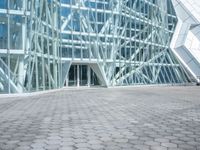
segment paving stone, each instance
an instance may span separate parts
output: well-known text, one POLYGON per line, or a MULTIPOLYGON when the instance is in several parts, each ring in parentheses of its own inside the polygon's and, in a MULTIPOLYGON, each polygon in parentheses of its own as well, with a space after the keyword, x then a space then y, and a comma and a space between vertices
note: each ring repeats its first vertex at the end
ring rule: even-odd
MULTIPOLYGON (((70 146, 66 146, 64 147, 60 147, 59 150, 74 150, 74 148, 70 146)), ((76 148, 76 150, 77 150, 77 149, 76 148)))
POLYGON ((36 143, 29 145, 33 148, 39 148, 37 149, 42 148, 46 146, 46 144, 41 144, 36 143))
POLYGON ((15 150, 28 150, 32 149, 28 146, 18 146, 20 147, 15 147, 15 150))
POLYGON ((90 148, 78 148, 75 150, 90 150, 90 148))
POLYGON ((20 142, 16 145, 23 146, 29 146, 33 143, 30 141, 26 142, 22 141, 23 142, 20 142))
POLYGON ((136 140, 140 138, 137 136, 130 136, 126 138, 130 140, 136 140))
POLYGON ((121 150, 122 148, 116 145, 109 145, 105 147, 105 150, 121 150))
POLYGON ((118 143, 127 143, 128 141, 129 140, 124 138, 122 139, 115 139, 114 141, 118 143))
POLYGON ((4 150, 14 150, 17 146, 18 145, 13 145, 9 144, 11 145, 3 144, 5 145, 1 145, 0 149, 1 148, 4 150))
POLYGON ((191 142, 186 142, 188 146, 189 145, 194 146, 198 146, 200 149, 200 143, 195 141, 189 141, 191 142))
POLYGON ((50 136, 52 137, 48 137, 47 139, 52 140, 61 140, 61 137, 57 136, 50 136))
POLYGON ((151 146, 150 149, 153 150, 167 150, 167 147, 159 146, 151 146))
POLYGON ((119 146, 123 149, 129 150, 133 150, 133 145, 129 143, 125 143, 127 144, 122 144, 119 146))
POLYGON ((75 143, 71 141, 72 142, 68 141, 63 141, 63 143, 62 141, 60 145, 65 146, 71 146, 75 145, 75 143))
POLYGON ((47 150, 45 148, 41 147, 33 147, 35 148, 31 148, 31 150, 47 150))
POLYGON ((86 143, 87 141, 87 140, 83 138, 80 138, 72 140, 76 143, 86 143))
POLYGON ((169 148, 177 148, 177 144, 171 143, 161 143, 161 145, 169 148))
POLYGON ((99 139, 103 142, 111 141, 113 139, 110 137, 104 137, 99 139))
POLYGON ((86 143, 80 143, 73 145, 78 148, 90 148, 90 144, 86 143))
POLYGON ((166 143, 170 141, 169 139, 163 138, 156 138, 155 141, 159 142, 163 142, 164 143, 165 142, 166 143))
POLYGON ((90 147, 91 149, 98 150, 103 149, 103 146, 100 144, 91 144, 90 147))
POLYGON ((45 149, 50 150, 54 150, 52 149, 57 150, 62 146, 58 145, 48 145, 44 147, 45 149))
POLYGON ((195 146, 190 145, 186 144, 181 144, 177 146, 181 149, 186 149, 190 150, 195 149, 195 146))
POLYGON ((140 145, 144 144, 144 141, 138 140, 129 140, 129 144, 130 143, 134 145, 140 145))
POLYGON ((174 136, 165 136, 165 138, 171 140, 175 140, 179 138, 175 136, 174 136))
POLYGON ((92 141, 88 141, 87 143, 92 144, 99 144, 103 143, 99 140, 90 140, 92 141))
POLYGON ((158 142, 151 141, 147 141, 143 143, 146 145, 153 146, 160 146, 160 143, 158 142))
POLYGON ((139 150, 149 150, 151 148, 149 146, 143 145, 134 145, 133 147, 139 150))

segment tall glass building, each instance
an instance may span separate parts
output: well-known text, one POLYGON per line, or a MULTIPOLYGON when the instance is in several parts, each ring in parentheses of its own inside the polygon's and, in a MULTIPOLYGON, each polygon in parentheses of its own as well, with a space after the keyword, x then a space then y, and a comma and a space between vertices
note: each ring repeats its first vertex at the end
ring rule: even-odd
POLYGON ((171 0, 0 0, 0 93, 27 92, 60 88, 66 86, 103 86, 107 87, 112 86, 144 85, 151 84, 180 84, 190 82, 190 75, 174 53, 170 47, 171 42, 178 20, 173 4, 171 0))

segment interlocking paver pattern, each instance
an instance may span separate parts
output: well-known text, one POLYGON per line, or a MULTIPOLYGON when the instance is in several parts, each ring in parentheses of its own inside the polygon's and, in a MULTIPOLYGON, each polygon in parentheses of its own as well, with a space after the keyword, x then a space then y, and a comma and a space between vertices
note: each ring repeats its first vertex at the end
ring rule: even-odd
POLYGON ((16 96, 12 97, 0 96, 0 150, 176 150, 200 150, 200 87, 192 86, 176 87, 159 86, 161 87, 134 87, 118 88, 70 89, 64 89, 53 91, 46 93, 32 94, 25 96, 16 96))

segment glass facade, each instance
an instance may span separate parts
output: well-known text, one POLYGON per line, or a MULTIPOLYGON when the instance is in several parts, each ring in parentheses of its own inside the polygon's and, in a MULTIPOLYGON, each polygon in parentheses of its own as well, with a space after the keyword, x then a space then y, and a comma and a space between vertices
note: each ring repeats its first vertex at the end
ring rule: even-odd
POLYGON ((1 0, 0 7, 0 92, 6 93, 17 92, 27 92, 59 88, 66 86, 90 86, 94 85, 105 86, 120 86, 144 84, 181 84, 189 81, 187 73, 174 56, 170 49, 170 42, 177 23, 177 18, 170 0, 71 0, 1 0))

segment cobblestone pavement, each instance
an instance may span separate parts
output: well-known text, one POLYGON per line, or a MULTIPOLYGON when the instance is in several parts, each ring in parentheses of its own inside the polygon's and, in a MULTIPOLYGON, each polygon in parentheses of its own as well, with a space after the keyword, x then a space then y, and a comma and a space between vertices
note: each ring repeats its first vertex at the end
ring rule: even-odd
POLYGON ((8 97, 0 97, 0 149, 5 150, 45 150, 73 150, 77 149, 80 150, 140 150, 191 150, 200 149, 200 87, 164 87, 147 87, 113 88, 106 89, 102 88, 96 89, 64 89, 53 92, 26 96, 8 97))

